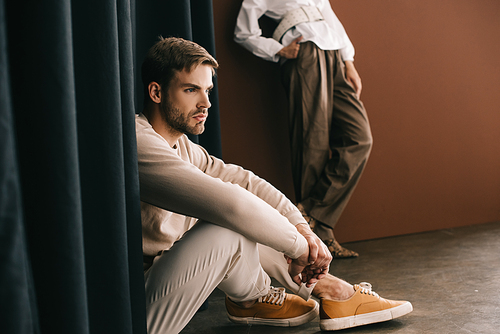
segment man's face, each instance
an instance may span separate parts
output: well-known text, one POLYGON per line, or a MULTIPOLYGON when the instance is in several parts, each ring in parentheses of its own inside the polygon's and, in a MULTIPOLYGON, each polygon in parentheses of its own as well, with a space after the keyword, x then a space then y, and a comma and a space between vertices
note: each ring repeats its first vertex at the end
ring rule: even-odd
POLYGON ((176 73, 161 101, 161 111, 168 130, 180 133, 198 135, 204 132, 204 126, 208 113, 208 109, 211 105, 209 99, 209 93, 213 87, 212 76, 212 67, 208 65, 201 65, 193 69, 189 74, 185 70, 176 73))

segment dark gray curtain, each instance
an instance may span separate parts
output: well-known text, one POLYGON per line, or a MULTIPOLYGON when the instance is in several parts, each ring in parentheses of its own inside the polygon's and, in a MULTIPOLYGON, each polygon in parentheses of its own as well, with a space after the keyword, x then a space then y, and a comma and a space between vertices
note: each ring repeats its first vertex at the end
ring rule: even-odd
MULTIPOLYGON (((87 333, 146 333, 139 198, 134 119, 137 105, 142 105, 142 91, 137 84, 137 65, 159 35, 173 35, 195 40, 214 53, 212 10, 211 1, 97 0, 76 1, 66 0, 0 0, 0 333, 30 333, 70 334, 87 333)), ((220 157, 220 143, 217 99, 214 93, 210 131, 199 138, 199 142, 220 157)))

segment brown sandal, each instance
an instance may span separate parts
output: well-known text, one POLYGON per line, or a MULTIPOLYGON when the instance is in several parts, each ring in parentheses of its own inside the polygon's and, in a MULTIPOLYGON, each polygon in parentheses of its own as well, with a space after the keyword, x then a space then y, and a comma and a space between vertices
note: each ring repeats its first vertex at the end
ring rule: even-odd
POLYGON ((325 244, 328 248, 334 258, 346 258, 357 257, 360 255, 356 252, 343 247, 334 239, 330 239, 324 241, 325 244))
MULTIPOLYGON (((328 248, 334 258, 348 258, 357 257, 360 255, 356 252, 343 247, 334 239, 322 240, 328 248)), ((310 216, 306 213, 302 204, 298 202, 297 206, 303 217, 309 225, 312 231, 316 225, 317 220, 310 216)))
POLYGON ((298 202, 297 207, 302 215, 303 217, 309 225, 311 229, 312 230, 313 230, 316 224, 316 220, 312 217, 307 214, 304 209, 303 205, 300 202, 299 204, 298 202))

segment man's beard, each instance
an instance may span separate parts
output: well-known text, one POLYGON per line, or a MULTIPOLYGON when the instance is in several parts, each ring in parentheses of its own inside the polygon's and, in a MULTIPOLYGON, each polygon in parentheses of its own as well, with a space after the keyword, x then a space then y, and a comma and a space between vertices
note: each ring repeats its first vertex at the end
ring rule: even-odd
POLYGON ((189 121, 197 114, 208 113, 202 109, 197 109, 190 112, 185 116, 179 109, 175 107, 167 100, 163 100, 161 103, 161 110, 162 116, 164 120, 172 129, 181 133, 186 134, 198 135, 204 132, 204 122, 197 123, 193 126, 189 126, 189 121))

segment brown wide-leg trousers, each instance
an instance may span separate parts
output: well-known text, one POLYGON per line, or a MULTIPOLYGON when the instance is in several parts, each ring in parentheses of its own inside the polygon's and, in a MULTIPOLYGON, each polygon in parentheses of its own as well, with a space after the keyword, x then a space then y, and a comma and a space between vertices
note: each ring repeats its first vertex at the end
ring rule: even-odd
POLYGON ((355 91, 345 78, 345 66, 337 50, 321 50, 312 42, 301 43, 297 59, 289 60, 282 65, 282 81, 289 99, 289 125, 291 145, 293 181, 297 200, 311 216, 323 224, 317 224, 315 231, 322 240, 333 238, 333 229, 355 188, 366 164, 372 145, 372 138, 368 118, 362 102, 357 98, 355 91))

